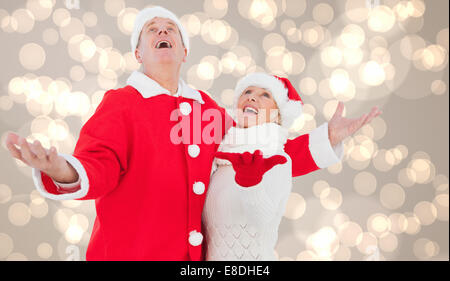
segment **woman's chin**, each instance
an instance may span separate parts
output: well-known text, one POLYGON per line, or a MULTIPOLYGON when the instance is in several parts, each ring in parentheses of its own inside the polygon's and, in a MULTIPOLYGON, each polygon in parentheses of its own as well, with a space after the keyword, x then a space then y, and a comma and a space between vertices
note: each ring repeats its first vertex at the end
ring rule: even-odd
POLYGON ((266 122, 259 121, 259 122, 255 120, 249 120, 245 118, 243 120, 239 120, 238 125, 238 127, 243 128, 247 128, 259 125, 264 123, 266 122))

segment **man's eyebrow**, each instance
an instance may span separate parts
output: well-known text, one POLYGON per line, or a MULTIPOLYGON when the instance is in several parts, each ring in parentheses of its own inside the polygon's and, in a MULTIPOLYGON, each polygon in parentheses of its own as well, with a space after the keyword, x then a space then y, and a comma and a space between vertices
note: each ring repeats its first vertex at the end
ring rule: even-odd
MULTIPOLYGON (((152 21, 148 22, 145 26, 147 27, 152 25, 156 23, 155 21, 152 21)), ((170 21, 166 23, 169 24, 175 27, 176 27, 178 26, 174 23, 170 21)))
POLYGON ((145 24, 146 28, 147 27, 154 24, 155 22, 156 21, 151 21, 145 24))

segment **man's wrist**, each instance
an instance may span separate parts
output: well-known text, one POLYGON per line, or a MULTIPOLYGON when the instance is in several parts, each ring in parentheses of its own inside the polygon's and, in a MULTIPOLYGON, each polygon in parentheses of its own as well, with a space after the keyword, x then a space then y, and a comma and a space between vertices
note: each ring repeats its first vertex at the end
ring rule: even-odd
POLYGON ((63 165, 57 167, 57 170, 53 171, 48 171, 50 172, 42 171, 45 173, 55 181, 61 183, 72 183, 77 182, 79 177, 78 174, 74 168, 64 159, 63 165))

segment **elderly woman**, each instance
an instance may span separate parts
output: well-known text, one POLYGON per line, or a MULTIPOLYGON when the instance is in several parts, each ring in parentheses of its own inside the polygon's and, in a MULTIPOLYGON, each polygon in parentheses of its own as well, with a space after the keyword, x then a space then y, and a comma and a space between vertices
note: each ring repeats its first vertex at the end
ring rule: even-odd
MULTIPOLYGON (((206 260, 275 260, 274 248, 277 242, 279 225, 285 209, 292 186, 292 162, 284 147, 288 137, 288 129, 296 118, 301 115, 303 102, 289 80, 262 73, 252 73, 240 80, 235 89, 235 107, 237 126, 230 129, 225 136, 217 152, 210 184, 202 216, 206 232, 207 249, 206 260)), ((341 160, 343 156, 342 142, 332 147, 335 153, 335 163, 341 160)), ((319 130, 328 130, 328 122, 319 127, 319 130)), ((309 155, 305 155, 304 165, 315 165, 305 159, 309 155)), ((370 116, 372 117, 379 115, 380 111, 370 116)), ((304 169, 315 170, 310 167, 304 169)), ((314 141, 313 135, 310 141, 314 141)))

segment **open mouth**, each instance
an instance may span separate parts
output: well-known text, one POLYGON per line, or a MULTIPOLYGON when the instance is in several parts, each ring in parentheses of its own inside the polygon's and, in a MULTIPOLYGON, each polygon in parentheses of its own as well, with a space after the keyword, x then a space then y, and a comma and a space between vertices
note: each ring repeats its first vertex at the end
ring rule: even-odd
POLYGON ((257 115, 258 113, 258 109, 254 107, 250 106, 245 106, 243 109, 243 113, 249 113, 247 114, 257 115))
POLYGON ((165 40, 162 40, 158 42, 155 47, 158 49, 167 48, 172 48, 172 46, 170 42, 165 40))

